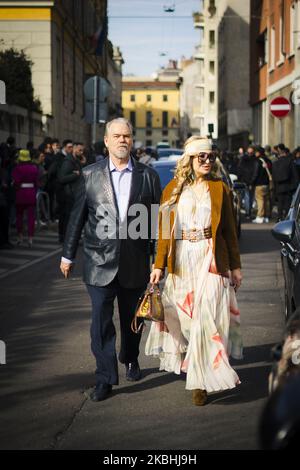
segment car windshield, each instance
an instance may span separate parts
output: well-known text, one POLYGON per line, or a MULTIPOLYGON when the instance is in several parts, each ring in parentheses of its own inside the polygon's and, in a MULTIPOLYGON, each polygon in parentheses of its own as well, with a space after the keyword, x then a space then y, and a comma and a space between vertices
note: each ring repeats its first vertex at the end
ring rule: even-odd
POLYGON ((171 149, 158 149, 158 157, 160 158, 164 158, 169 157, 172 155, 179 155, 179 156, 183 154, 183 151, 179 149, 173 149, 169 148, 171 149))

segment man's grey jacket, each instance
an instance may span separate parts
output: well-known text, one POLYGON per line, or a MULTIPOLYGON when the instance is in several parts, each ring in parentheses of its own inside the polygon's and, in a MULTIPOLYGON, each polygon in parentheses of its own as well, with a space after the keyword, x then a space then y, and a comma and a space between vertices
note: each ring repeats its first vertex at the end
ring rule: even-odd
POLYGON ((85 167, 76 190, 75 202, 70 216, 63 249, 63 257, 70 259, 75 259, 78 243, 84 227, 84 270, 83 279, 86 284, 100 286, 106 286, 118 275, 119 283, 126 288, 137 288, 145 286, 149 280, 150 268, 150 255, 153 243, 150 236, 156 233, 155 226, 158 212, 152 209, 153 219, 151 221, 151 205, 159 205, 161 194, 161 187, 158 175, 153 169, 132 159, 133 166, 129 201, 127 213, 127 224, 120 220, 109 168, 109 158, 85 167), (137 231, 146 232, 142 237, 136 234, 135 225, 137 225, 137 231), (137 204, 141 206, 143 214, 141 219, 137 204), (126 227, 130 227, 131 237, 127 232, 126 227), (147 214, 147 219, 142 218, 147 214))

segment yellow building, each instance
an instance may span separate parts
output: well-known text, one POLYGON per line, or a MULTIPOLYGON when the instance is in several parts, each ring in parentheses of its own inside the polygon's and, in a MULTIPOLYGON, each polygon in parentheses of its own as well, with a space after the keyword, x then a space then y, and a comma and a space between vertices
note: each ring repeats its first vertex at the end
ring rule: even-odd
POLYGON ((172 78, 161 80, 160 79, 154 80, 151 78, 123 77, 122 105, 124 112, 124 116, 132 122, 134 129, 134 137, 136 146, 155 146, 159 141, 168 142, 171 147, 179 147, 179 90, 177 84, 177 80, 172 78))

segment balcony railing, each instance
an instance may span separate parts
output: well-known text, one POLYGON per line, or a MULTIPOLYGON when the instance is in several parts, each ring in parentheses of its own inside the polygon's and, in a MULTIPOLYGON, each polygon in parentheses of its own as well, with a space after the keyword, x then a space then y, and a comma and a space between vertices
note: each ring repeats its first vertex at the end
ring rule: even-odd
POLYGON ((203 27, 205 20, 203 13, 199 12, 194 12, 193 15, 194 23, 194 27, 197 28, 203 27))

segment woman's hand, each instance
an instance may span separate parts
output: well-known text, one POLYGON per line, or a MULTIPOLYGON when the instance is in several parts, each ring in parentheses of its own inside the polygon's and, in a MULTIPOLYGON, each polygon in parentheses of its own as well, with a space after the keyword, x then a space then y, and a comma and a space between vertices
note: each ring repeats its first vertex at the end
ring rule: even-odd
POLYGON ((164 270, 160 269, 153 269, 150 275, 150 283, 153 284, 158 284, 160 280, 164 277, 164 270))
POLYGON ((241 285, 242 281, 242 274, 241 269, 234 269, 236 270, 232 270, 231 275, 231 281, 236 291, 241 285))

